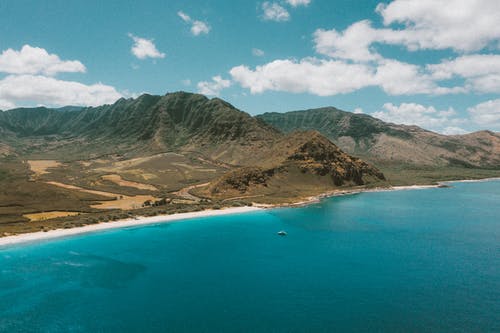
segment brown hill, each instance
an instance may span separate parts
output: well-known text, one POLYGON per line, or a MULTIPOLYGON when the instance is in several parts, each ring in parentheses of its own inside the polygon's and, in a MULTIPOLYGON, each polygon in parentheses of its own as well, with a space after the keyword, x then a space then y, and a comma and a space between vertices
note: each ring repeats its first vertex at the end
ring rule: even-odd
POLYGON ((378 184, 385 180, 384 176, 378 169, 359 159, 346 154, 325 137, 315 130, 305 132, 295 132, 277 142, 265 152, 261 153, 258 158, 259 162, 251 166, 240 168, 229 172, 211 184, 206 194, 220 198, 227 198, 241 196, 254 196, 263 195, 280 198, 308 194, 317 194, 344 186, 356 186, 374 184, 378 184))

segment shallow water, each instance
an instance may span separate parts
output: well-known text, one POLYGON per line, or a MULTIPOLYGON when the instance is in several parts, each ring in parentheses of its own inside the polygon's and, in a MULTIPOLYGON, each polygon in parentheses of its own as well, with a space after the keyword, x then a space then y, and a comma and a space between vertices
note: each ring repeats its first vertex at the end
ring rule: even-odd
POLYGON ((0 332, 145 332, 160 331, 183 332, 424 332, 500 332, 500 182, 454 183, 452 188, 366 193, 332 198, 310 206, 197 219, 145 227, 114 230, 4 249, 0 250, 0 332), (276 236, 278 230, 287 230, 288 237, 276 236))

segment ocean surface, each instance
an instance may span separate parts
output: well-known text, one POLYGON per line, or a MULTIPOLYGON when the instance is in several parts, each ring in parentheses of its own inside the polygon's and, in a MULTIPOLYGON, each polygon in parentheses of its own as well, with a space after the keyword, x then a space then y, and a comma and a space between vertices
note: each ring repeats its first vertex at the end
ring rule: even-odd
POLYGON ((268 210, 237 215, 203 218, 137 228, 119 229, 33 244, 0 249, 0 332, 422 332, 500 332, 500 181, 454 183, 452 188, 366 193, 331 198, 307 207, 268 210), (289 233, 285 238, 276 235, 281 229, 289 233))

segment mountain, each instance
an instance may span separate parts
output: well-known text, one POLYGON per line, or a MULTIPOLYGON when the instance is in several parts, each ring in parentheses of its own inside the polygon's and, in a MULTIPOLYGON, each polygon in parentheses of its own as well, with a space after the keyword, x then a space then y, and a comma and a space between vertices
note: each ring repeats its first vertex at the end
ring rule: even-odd
POLYGON ((384 175, 376 168, 359 159, 346 154, 328 139, 315 130, 305 132, 294 132, 275 143, 272 147, 272 154, 260 153, 259 163, 251 167, 240 168, 229 172, 216 181, 212 183, 208 190, 211 196, 228 198, 244 195, 256 196, 264 194, 268 196, 299 196, 305 192, 313 193, 319 189, 324 192, 343 186, 356 186, 379 183, 385 180, 384 175))
POLYGON ((184 150, 201 151, 205 154, 230 163, 239 163, 246 153, 240 152, 243 148, 248 151, 259 147, 281 136, 280 132, 263 122, 250 116, 218 98, 210 99, 202 95, 180 92, 161 96, 143 95, 135 99, 120 99, 114 104, 91 108, 75 109, 22 108, 0 113, 0 133, 4 132, 3 138, 19 147, 25 153, 43 153, 49 156, 94 156, 110 153, 140 153, 184 150))
POLYGON ((335 143, 342 149, 351 154, 359 156, 380 166, 395 165, 405 165, 425 167, 460 167, 500 169, 500 134, 488 131, 477 132, 465 135, 448 136, 425 130, 416 126, 397 125, 377 119, 368 115, 347 112, 332 107, 282 113, 266 113, 256 117, 286 133, 298 130, 317 130, 335 143))

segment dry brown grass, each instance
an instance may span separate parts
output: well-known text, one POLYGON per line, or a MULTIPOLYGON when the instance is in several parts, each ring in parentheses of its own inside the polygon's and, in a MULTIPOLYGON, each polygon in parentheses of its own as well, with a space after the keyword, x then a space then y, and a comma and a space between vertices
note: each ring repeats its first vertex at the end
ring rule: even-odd
POLYGON ((48 169, 58 167, 62 165, 61 163, 55 160, 29 160, 27 161, 30 167, 31 171, 35 173, 35 177, 38 177, 44 174, 48 174, 49 173, 48 169))
POLYGON ((52 219, 60 217, 75 216, 80 214, 79 212, 61 211, 53 211, 49 212, 42 212, 38 213, 24 214, 23 216, 27 218, 31 221, 39 221, 52 219))
POLYGON ((115 209, 130 210, 142 208, 143 203, 148 200, 153 201, 159 200, 160 199, 150 195, 139 195, 135 196, 120 196, 119 199, 110 201, 102 201, 97 204, 91 205, 92 208, 103 209, 115 209))
POLYGON ((107 180, 112 182, 120 186, 131 187, 143 190, 157 191, 157 189, 155 186, 147 184, 136 182, 125 180, 119 175, 117 174, 108 174, 110 175, 105 175, 101 177, 103 180, 107 180))
POLYGON ((67 189, 83 192, 89 193, 106 197, 113 198, 116 200, 99 201, 101 202, 90 206, 93 208, 102 209, 116 209, 129 210, 142 208, 143 203, 148 200, 154 201, 160 199, 150 195, 142 195, 130 196, 114 193, 101 191, 91 190, 72 185, 52 181, 46 183, 49 184, 67 189))
POLYGON ((67 189, 79 191, 102 196, 107 197, 113 198, 117 198, 122 195, 114 193, 87 189, 72 185, 62 183, 54 181, 49 181, 45 183, 52 185, 67 189))

